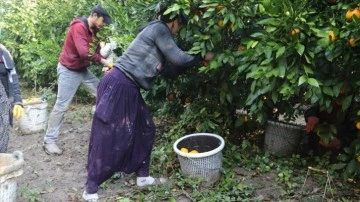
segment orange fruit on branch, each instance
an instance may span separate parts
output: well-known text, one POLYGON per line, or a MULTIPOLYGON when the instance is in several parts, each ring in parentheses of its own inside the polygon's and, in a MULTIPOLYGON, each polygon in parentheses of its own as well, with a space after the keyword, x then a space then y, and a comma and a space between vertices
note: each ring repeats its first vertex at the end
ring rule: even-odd
POLYGON ((321 136, 320 131, 319 129, 316 133, 318 137, 319 136, 320 137, 321 136))
POLYGON ((244 117, 244 122, 247 123, 248 121, 248 116, 246 114, 244 117))
POLYGON ((300 29, 296 28, 293 28, 291 31, 291 35, 296 35, 294 34, 300 33, 300 29))
POLYGON ((347 21, 350 21, 352 18, 354 14, 357 18, 360 18, 360 7, 358 7, 354 9, 349 9, 346 13, 346 17, 347 21))
POLYGON ((219 6, 215 6, 217 7, 215 8, 218 13, 224 6, 222 5, 217 5, 219 6))
POLYGON ((224 26, 224 19, 223 21, 222 19, 218 21, 218 26, 221 28, 225 27, 224 26))
POLYGON ((239 46, 237 50, 240 52, 244 51, 246 48, 243 46, 239 46))
POLYGON ((187 96, 189 97, 186 97, 184 101, 186 105, 187 104, 190 104, 191 102, 191 97, 187 96))
POLYGON ((360 129, 360 122, 357 122, 356 125, 356 127, 359 131, 360 129))
POLYGON ((169 93, 167 96, 167 100, 169 101, 173 101, 175 99, 175 95, 173 93, 169 93))
POLYGON ((358 39, 356 39, 352 37, 352 39, 351 37, 348 41, 348 43, 350 47, 354 47, 357 40, 358 39))
POLYGON ((203 66, 207 67, 208 65, 208 61, 207 60, 203 60, 202 63, 203 66))
POLYGON ((325 38, 333 42, 336 40, 336 37, 333 31, 331 30, 327 32, 329 33, 328 34, 325 38))
POLYGON ((340 94, 343 95, 345 94, 347 90, 346 89, 345 87, 341 87, 340 90, 340 94))

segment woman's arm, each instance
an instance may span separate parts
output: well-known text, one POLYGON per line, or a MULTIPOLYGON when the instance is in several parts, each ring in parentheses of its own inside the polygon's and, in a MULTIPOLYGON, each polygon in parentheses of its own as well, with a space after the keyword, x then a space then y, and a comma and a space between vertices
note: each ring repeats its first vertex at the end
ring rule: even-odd
POLYGON ((194 56, 187 53, 179 48, 175 42, 171 33, 167 26, 165 24, 159 23, 154 29, 154 33, 155 38, 154 40, 157 46, 165 57, 168 62, 177 67, 187 67, 192 65, 202 60, 200 56, 194 56))

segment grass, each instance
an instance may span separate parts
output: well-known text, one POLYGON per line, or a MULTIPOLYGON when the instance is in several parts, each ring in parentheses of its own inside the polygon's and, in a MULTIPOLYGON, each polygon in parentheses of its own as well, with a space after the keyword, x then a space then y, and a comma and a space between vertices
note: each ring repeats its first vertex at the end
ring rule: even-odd
POLYGON ((20 187, 19 187, 18 191, 22 197, 26 199, 29 202, 43 202, 43 198, 42 200, 40 192, 34 189, 30 188, 31 187, 27 184, 28 185, 24 185, 20 187))

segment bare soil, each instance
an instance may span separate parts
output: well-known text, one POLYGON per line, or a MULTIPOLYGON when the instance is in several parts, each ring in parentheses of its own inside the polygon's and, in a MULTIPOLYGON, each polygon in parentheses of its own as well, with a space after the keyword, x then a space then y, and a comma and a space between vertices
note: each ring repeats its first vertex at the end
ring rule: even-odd
POLYGON ((8 151, 9 153, 16 150, 22 151, 24 155, 25 165, 23 171, 23 175, 17 178, 18 187, 17 194, 17 201, 21 202, 32 201, 60 202, 65 201, 79 201, 82 192, 84 188, 84 184, 86 179, 86 169, 85 169, 87 154, 88 142, 90 131, 90 114, 85 114, 90 112, 91 106, 89 110, 81 109, 76 109, 73 106, 66 115, 65 121, 61 131, 59 146, 64 149, 64 154, 60 156, 51 156, 46 154, 42 147, 45 130, 35 134, 26 135, 22 135, 16 124, 13 130, 10 139, 8 151))

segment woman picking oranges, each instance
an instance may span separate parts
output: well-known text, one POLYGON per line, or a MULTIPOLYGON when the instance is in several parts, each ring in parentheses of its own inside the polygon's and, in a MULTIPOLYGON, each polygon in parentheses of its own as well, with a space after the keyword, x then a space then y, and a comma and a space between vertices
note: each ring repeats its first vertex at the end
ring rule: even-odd
POLYGON ((164 13, 168 9, 165 7, 159 10, 158 18, 143 27, 125 52, 115 62, 113 68, 100 82, 98 89, 96 108, 93 120, 89 148, 88 165, 87 169, 88 173, 86 187, 84 194, 94 201, 98 199, 97 191, 99 186, 108 179, 116 172, 136 173, 136 184, 140 187, 149 186, 164 183, 164 178, 154 178, 149 174, 150 157, 155 137, 155 125, 139 89, 149 90, 153 87, 155 79, 163 72, 169 70, 176 74, 204 60, 210 60, 214 57, 212 53, 206 53, 203 59, 200 55, 195 56, 187 54, 178 47, 173 39, 173 35, 177 34, 182 25, 187 24, 186 15, 180 10, 173 15, 164 13), (175 67, 169 67, 164 65, 166 61, 170 62, 175 67))

